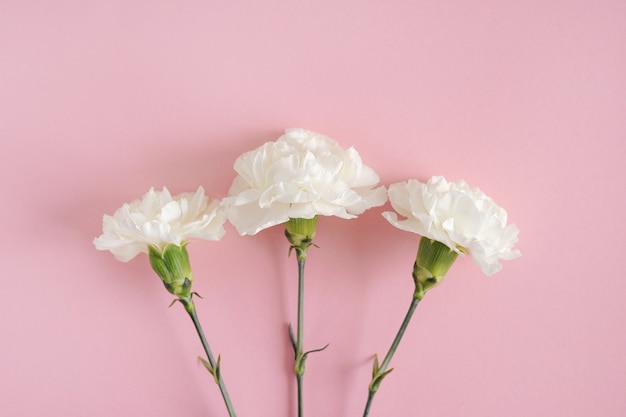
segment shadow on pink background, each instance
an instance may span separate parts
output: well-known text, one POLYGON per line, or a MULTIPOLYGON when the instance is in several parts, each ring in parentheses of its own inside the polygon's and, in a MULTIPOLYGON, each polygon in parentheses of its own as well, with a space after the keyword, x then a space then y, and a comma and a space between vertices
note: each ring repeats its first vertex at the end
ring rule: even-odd
MULTIPOLYGON (((302 127, 329 135, 345 147, 355 145, 365 162, 379 173, 383 184, 441 174, 451 180, 464 179, 493 197, 519 227, 521 258, 505 263, 502 272, 488 278, 467 258, 457 261, 444 283, 421 303, 374 403, 371 416, 625 416, 626 282, 623 277, 626 133, 626 3, 619 1, 261 2, 62 2, 8 1, 0 5, 0 161, 5 225, 1 240, 3 274, 0 332, 0 416, 226 416, 219 392, 196 359, 202 350, 189 320, 162 287, 143 256, 123 265, 90 243, 101 231, 101 217, 154 187, 166 186, 176 193, 203 187, 217 199, 225 196, 235 174, 231 166, 238 155, 278 137, 286 127, 302 127)), ((305 378, 306 416, 348 417, 362 415, 374 352, 384 355, 409 304, 412 290, 411 270, 419 238, 391 227, 380 215, 385 206, 348 221, 326 217, 319 221, 317 244, 307 263, 305 345, 309 350, 330 343, 328 350, 310 357, 305 378)), ((279 227, 241 238, 230 225, 220 242, 195 242, 190 247, 200 316, 214 352, 221 354, 224 377, 240 417, 295 416, 291 352, 285 326, 295 319, 296 266, 279 227)))

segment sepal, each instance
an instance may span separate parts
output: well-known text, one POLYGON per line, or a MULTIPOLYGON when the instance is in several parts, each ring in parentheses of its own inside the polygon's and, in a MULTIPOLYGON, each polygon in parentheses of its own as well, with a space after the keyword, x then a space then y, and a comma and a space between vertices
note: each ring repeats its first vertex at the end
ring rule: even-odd
POLYGON ((414 295, 417 299, 422 299, 425 295, 427 291, 441 283, 452 265, 455 261, 458 255, 456 251, 451 249, 443 243, 423 236, 420 240, 419 247, 413 270, 413 277, 416 287, 414 295))
POLYGON ((160 278, 168 292, 179 297, 184 298, 190 297, 193 278, 186 246, 186 242, 180 246, 169 244, 161 251, 157 247, 149 246, 149 260, 153 269, 160 278))
POLYGON ((285 224, 285 235, 287 239, 291 244, 289 252, 290 254, 292 250, 295 250, 299 261, 306 259, 306 253, 308 248, 313 244, 313 240, 315 236, 317 223, 317 216, 310 219, 298 218, 290 218, 285 224))

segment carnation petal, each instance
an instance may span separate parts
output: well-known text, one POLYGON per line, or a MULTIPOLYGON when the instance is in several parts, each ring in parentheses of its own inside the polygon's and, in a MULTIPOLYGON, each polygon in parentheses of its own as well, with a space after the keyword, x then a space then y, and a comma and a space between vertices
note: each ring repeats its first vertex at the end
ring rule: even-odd
POLYGON ((400 220, 395 213, 387 212, 382 214, 393 226, 436 240, 461 253, 469 253, 474 261, 486 274, 491 275, 501 269, 499 259, 512 259, 522 254, 512 246, 517 242, 518 228, 514 225, 507 225, 507 212, 477 188, 472 189, 462 180, 449 184, 443 176, 434 176, 426 184, 415 180, 389 185, 389 199, 394 210, 406 219, 400 220))
POLYGON ((231 206, 228 211, 228 221, 233 224, 240 235, 254 235, 266 228, 289 221, 289 217, 286 212, 286 207, 277 206, 273 206, 271 210, 259 208, 255 203, 245 204, 246 205, 231 206))
POLYGON ((234 168, 238 175, 230 187, 229 196, 224 200, 228 202, 228 219, 241 234, 254 234, 263 229, 286 222, 291 218, 311 218, 318 215, 352 218, 371 207, 383 205, 387 198, 384 187, 374 188, 379 178, 372 169, 363 165, 360 156, 352 147, 344 151, 335 141, 323 135, 300 128, 291 128, 274 142, 268 142, 256 149, 243 154, 235 161, 234 168))
POLYGON ((171 201, 163 206, 158 217, 160 222, 168 223, 180 218, 182 214, 181 205, 179 202, 171 201))
POLYGON ((109 250, 118 260, 129 261, 140 253, 147 253, 149 246, 163 248, 169 243, 180 245, 191 237, 195 237, 210 240, 217 240, 223 236, 224 232, 223 224, 226 220, 224 209, 218 201, 212 201, 204 195, 204 189, 200 186, 195 193, 185 193, 172 197, 166 187, 159 193, 152 188, 140 199, 124 205, 117 210, 113 216, 103 215, 103 234, 93 241, 97 250, 109 250))

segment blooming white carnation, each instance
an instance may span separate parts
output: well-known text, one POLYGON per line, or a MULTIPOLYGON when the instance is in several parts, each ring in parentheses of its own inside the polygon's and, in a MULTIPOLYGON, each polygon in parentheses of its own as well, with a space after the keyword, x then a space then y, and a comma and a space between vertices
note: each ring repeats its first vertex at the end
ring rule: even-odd
POLYGON ((110 250, 118 260, 126 262, 132 259, 140 253, 148 253, 148 247, 152 246, 162 251, 167 244, 173 244, 179 246, 186 242, 188 238, 197 238, 209 240, 219 240, 224 234, 225 213, 218 201, 210 200, 204 193, 204 189, 200 186, 195 193, 184 193, 172 197, 165 186, 161 192, 157 192, 152 188, 145 194, 141 200, 136 200, 119 208, 113 216, 105 215, 103 219, 103 234, 92 241, 98 250, 110 250))
POLYGON ((230 197, 224 200, 229 207, 228 218, 241 235, 252 235, 266 228, 286 222, 291 218, 311 219, 317 215, 334 216, 347 219, 355 217, 371 207, 384 205, 387 191, 382 186, 374 188, 380 179, 373 169, 363 164, 355 148, 344 150, 334 141, 326 136, 302 129, 289 129, 276 142, 268 142, 256 149, 243 154, 235 161, 234 168, 238 174, 229 191, 230 197))
POLYGON ((519 251, 511 248, 518 240, 518 228, 513 224, 507 225, 507 214, 505 210, 496 205, 494 201, 477 188, 470 188, 464 180, 449 184, 444 177, 438 176, 432 178, 425 184, 415 180, 394 184, 389 187, 389 199, 395 211, 406 219, 400 220, 395 212, 386 212, 382 215, 393 225, 403 230, 413 232, 438 241, 461 254, 468 252, 486 274, 490 275, 500 270, 499 259, 512 259, 521 255, 519 251))

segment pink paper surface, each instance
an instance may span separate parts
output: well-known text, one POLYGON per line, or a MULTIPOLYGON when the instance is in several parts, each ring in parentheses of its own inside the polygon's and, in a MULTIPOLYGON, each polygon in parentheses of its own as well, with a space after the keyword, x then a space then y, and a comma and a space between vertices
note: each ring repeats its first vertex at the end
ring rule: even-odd
MULTIPOLYGON (((6 221, 0 241, 3 265, 0 312, 0 416, 227 416, 217 388, 197 359, 203 350, 184 311, 163 288, 143 255, 124 265, 91 244, 101 232, 101 216, 144 194, 152 186, 192 192, 200 184, 215 198, 224 198, 235 174, 231 166, 238 155, 278 137, 287 127, 301 127, 324 133, 345 147, 355 146, 366 164, 377 170, 383 184, 441 175, 479 187, 505 208, 520 230, 521 258, 504 263, 502 272, 487 278, 467 257, 457 261, 442 285, 431 292, 419 306, 372 407, 371 417, 456 416, 626 416, 626 283, 623 272, 626 154, 626 4, 622 1, 355 1, 309 2, 125 1, 89 2, 62 0, 53 2, 7 1, 0 4, 0 159, 3 196, 0 212, 6 221)), ((409 304, 412 292, 411 270, 419 237, 393 228, 380 216, 384 206, 350 221, 322 217, 306 270, 305 349, 331 344, 326 351, 309 356, 305 378, 305 416, 332 417, 362 416, 374 353, 385 354, 409 304)), ((198 312, 214 352, 221 354, 223 374, 239 417, 295 417, 295 386, 286 324, 296 320, 296 264, 279 227, 241 238, 231 225, 220 242, 194 242, 189 246, 196 282, 198 312)))

